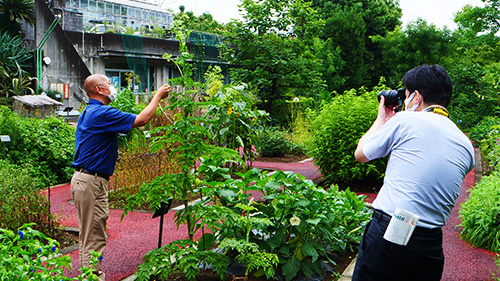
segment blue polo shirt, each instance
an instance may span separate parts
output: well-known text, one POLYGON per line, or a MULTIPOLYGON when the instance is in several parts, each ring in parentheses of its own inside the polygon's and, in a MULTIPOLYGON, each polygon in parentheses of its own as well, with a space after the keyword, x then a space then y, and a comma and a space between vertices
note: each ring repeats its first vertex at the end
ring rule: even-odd
POLYGON ((91 171, 111 175, 113 174, 118 155, 118 133, 128 133, 132 127, 136 117, 136 114, 125 113, 115 108, 105 105, 101 102, 94 99, 90 99, 87 106, 80 116, 78 122, 75 139, 75 159, 72 165, 75 168, 85 168, 91 171))

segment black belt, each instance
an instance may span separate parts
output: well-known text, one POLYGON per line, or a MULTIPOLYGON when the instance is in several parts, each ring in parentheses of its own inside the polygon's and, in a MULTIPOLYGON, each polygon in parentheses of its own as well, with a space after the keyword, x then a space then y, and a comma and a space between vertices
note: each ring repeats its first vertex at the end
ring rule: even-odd
MULTIPOLYGON (((387 223, 389 223, 392 217, 386 213, 380 210, 376 209, 374 209, 372 217, 374 220, 383 221, 387 223)), ((441 232, 441 228, 440 227, 436 228, 429 228, 417 226, 415 229, 415 232, 436 234, 441 232)))
POLYGON ((100 177, 106 180, 107 181, 109 181, 110 175, 102 173, 92 171, 85 168, 75 168, 75 170, 83 173, 100 177))

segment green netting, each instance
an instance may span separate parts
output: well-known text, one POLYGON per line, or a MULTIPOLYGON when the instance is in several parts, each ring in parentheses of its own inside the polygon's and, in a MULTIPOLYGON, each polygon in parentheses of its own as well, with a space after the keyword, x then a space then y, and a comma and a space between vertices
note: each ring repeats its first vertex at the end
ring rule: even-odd
POLYGON ((148 68, 147 63, 145 57, 145 53, 144 49, 143 38, 139 36, 125 34, 121 34, 126 57, 129 68, 134 71, 135 75, 138 75, 141 83, 139 86, 139 91, 144 92, 148 86, 148 68))

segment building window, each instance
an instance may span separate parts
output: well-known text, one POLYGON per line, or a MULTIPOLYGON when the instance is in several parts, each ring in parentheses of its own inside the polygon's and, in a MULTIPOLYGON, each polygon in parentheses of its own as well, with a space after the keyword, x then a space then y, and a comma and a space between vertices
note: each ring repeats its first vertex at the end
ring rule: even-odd
POLYGON ((113 13, 117 15, 120 15, 120 5, 115 4, 114 7, 113 13))
POLYGON ((105 12, 105 8, 103 7, 105 7, 105 3, 100 1, 97 2, 98 10, 100 12, 105 12))
POLYGON ((113 4, 109 3, 105 3, 106 5, 106 13, 112 14, 113 12, 113 4))
POLYGON ((79 0, 70 0, 69 2, 69 6, 72 7, 79 8, 80 6, 79 0))
POLYGON ((97 9, 96 2, 94 0, 90 0, 89 2, 89 6, 88 9, 92 11, 96 11, 97 9))
POLYGON ((88 0, 81 0, 80 2, 81 6, 79 6, 83 9, 88 9, 88 0))

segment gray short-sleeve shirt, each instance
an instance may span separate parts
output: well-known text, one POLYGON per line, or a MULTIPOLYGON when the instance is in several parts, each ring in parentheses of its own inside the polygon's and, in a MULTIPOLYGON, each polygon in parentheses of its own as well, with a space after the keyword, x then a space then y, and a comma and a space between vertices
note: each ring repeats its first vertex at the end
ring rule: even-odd
POLYGON ((366 139, 363 145, 363 152, 366 157, 371 160, 389 155, 383 186, 374 202, 373 207, 392 215, 396 208, 401 208, 417 214, 421 216, 419 226, 431 228, 444 226, 454 205, 460 190, 462 182, 466 174, 471 171, 474 166, 474 151, 471 142, 450 119, 444 116, 428 112, 399 112, 374 134, 366 139))

